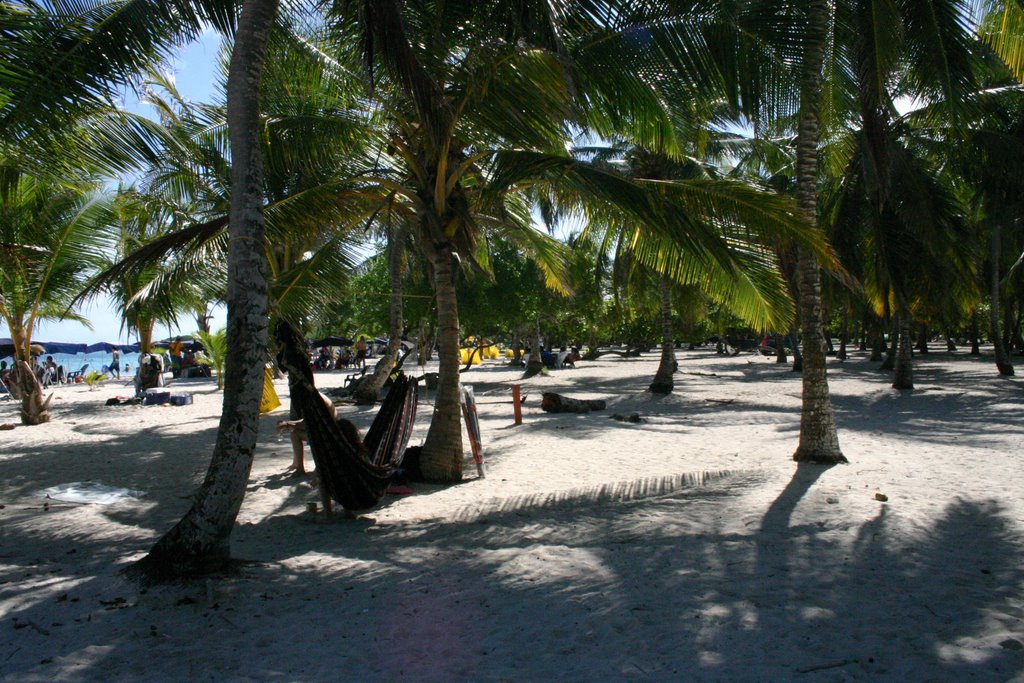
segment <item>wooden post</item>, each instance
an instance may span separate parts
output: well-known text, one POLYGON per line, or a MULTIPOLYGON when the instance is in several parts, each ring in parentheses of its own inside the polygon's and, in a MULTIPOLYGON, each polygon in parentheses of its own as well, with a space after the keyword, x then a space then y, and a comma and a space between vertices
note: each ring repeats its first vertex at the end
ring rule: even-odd
POLYGON ((521 397, 520 384, 512 384, 512 394, 514 410, 515 425, 522 425, 521 397))

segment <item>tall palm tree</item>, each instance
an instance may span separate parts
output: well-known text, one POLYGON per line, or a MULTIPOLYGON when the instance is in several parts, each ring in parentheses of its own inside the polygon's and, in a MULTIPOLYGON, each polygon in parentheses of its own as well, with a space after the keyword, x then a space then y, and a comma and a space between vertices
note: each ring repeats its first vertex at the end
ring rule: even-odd
POLYGON ((228 76, 228 117, 232 156, 232 190, 227 302, 228 306, 227 339, 232 352, 226 360, 224 404, 217 441, 209 469, 188 513, 137 564, 139 569, 152 575, 192 573, 220 566, 230 557, 229 537, 242 502, 256 444, 260 401, 262 396, 267 342, 267 301, 263 237, 263 166, 258 139, 260 113, 259 88, 269 37, 278 9, 278 0, 245 0, 241 10, 228 76))

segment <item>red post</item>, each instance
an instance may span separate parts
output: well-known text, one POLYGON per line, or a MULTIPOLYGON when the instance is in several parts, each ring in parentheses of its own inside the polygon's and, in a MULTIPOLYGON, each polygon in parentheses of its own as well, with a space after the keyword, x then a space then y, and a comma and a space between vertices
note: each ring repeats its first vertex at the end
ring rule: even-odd
POLYGON ((520 385, 518 384, 513 384, 512 388, 512 392, 514 411, 515 425, 522 425, 522 419, 520 385))

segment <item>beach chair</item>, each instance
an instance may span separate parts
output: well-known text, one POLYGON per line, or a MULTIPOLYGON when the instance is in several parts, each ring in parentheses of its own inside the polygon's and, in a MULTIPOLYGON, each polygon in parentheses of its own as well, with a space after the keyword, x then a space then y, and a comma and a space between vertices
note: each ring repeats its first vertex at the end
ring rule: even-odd
POLYGON ((84 375, 89 368, 89 364, 85 363, 78 371, 74 371, 67 373, 66 378, 67 383, 75 383, 80 378, 84 381, 84 375))

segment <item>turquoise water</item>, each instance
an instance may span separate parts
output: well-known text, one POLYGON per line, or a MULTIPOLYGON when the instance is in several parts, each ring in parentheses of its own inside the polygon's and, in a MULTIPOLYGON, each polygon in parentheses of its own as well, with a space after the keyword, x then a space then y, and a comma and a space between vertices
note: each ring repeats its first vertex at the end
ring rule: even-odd
MULTIPOLYGON (((48 355, 52 355, 57 365, 63 365, 66 372, 77 372, 84 364, 89 363, 89 371, 93 370, 100 371, 112 361, 111 353, 98 352, 90 354, 44 354, 41 358, 44 362, 48 355)), ((138 353, 122 353, 120 359, 121 375, 135 375, 135 371, 138 366, 138 353), (127 372, 126 367, 131 367, 127 372)))

